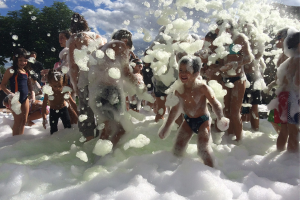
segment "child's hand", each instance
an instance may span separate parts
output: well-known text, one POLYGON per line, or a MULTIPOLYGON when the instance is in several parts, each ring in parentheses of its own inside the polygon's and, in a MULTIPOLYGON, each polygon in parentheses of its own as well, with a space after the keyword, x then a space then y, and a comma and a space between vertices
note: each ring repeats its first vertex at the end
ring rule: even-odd
POLYGON ((223 117, 219 120, 217 120, 217 127, 220 129, 218 130, 225 131, 229 128, 229 124, 230 120, 228 118, 224 117, 223 117))
POLYGON ((43 119, 43 126, 45 130, 46 128, 46 124, 48 123, 47 119, 43 119))

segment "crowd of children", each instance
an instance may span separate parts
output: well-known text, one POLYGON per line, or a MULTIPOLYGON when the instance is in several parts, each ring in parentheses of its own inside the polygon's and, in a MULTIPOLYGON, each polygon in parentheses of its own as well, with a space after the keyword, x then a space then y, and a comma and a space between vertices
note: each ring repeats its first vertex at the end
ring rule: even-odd
MULTIPOLYGON (((13 64, 5 73, 1 85, 2 90, 8 95, 3 104, 12 111, 14 118, 13 135, 23 134, 25 125, 33 125, 32 120, 43 118, 43 125, 45 129, 49 113, 50 134, 58 131, 57 124, 60 117, 65 128, 71 128, 71 124, 78 124, 80 130, 88 141, 98 136, 99 130, 103 130, 100 138, 105 139, 110 138, 115 145, 128 129, 122 116, 125 110, 133 109, 138 112, 142 105, 151 107, 156 115, 155 122, 164 118, 167 98, 172 98, 173 103, 164 124, 159 130, 159 137, 164 139, 170 131, 174 120, 179 126, 178 133, 174 148, 174 154, 178 156, 182 155, 193 133, 197 133, 198 153, 206 165, 213 167, 213 161, 209 144, 211 128, 211 118, 208 110, 210 106, 216 116, 215 128, 219 131, 224 131, 235 136, 235 141, 241 141, 243 134, 243 121, 250 121, 252 127, 255 131, 259 130, 258 106, 261 102, 261 95, 256 83, 262 78, 265 66, 262 56, 263 51, 254 52, 257 41, 251 35, 255 26, 248 23, 241 25, 243 31, 238 31, 230 20, 218 20, 216 29, 205 36, 205 44, 202 50, 191 55, 178 50, 174 50, 166 67, 165 74, 172 73, 168 80, 151 70, 156 68, 147 56, 158 42, 166 46, 178 43, 194 41, 198 39, 195 35, 183 41, 176 40, 165 42, 162 36, 156 38, 156 42, 151 45, 147 51, 143 60, 135 56, 130 50, 132 46, 131 33, 126 30, 119 30, 113 34, 112 41, 107 43, 106 39, 90 31, 84 17, 75 13, 71 25, 72 34, 66 30, 59 34, 59 41, 63 49, 60 55, 60 62, 56 63, 54 69, 41 71, 43 81, 48 83, 42 89, 37 81, 38 75, 30 73, 29 53, 24 49, 20 48, 14 53, 13 64), (223 33, 229 35, 232 42, 223 46, 229 52, 224 57, 219 57, 212 62, 209 57, 218 51, 216 40, 223 33), (216 80, 227 92, 224 98, 224 109, 217 99, 214 92, 205 82, 216 80), (84 64, 76 56, 78 51, 84 51, 90 58, 90 62, 84 64), (128 83, 137 88, 132 92, 123 92, 128 83), (77 94, 79 101, 79 110, 74 99, 77 94), (178 63, 178 69, 173 68, 172 63, 178 63), (120 77, 110 73, 120 71, 120 77), (9 81, 11 90, 6 89, 9 81), (78 121, 78 115, 85 119, 78 121), (107 52, 102 57, 100 52, 107 52), (151 94, 156 101, 151 100, 151 94), (114 50, 113 54, 108 52, 114 50)), ((294 153, 299 151, 299 78, 300 33, 289 29, 285 29, 278 32, 276 37, 278 49, 282 47, 284 51, 277 63, 278 69, 276 80, 265 89, 267 93, 275 86, 277 96, 274 101, 269 107, 273 109, 270 113, 269 119, 279 134, 277 142, 277 150, 283 150, 288 139, 288 150, 294 153)), ((159 35, 165 34, 166 27, 162 27, 159 35)))

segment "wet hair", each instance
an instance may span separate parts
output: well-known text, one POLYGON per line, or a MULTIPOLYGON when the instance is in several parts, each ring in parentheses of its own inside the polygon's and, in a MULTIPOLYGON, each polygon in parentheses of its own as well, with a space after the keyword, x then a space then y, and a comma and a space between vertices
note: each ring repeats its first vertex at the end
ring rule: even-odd
POLYGON ((206 34, 205 39, 207 40, 208 39, 215 40, 217 38, 217 34, 215 33, 210 32, 206 34))
POLYGON ((115 40, 127 39, 128 41, 126 45, 131 49, 133 45, 132 40, 132 33, 129 31, 125 29, 121 29, 119 30, 114 33, 113 32, 112 39, 115 40))
POLYGON ((60 32, 60 34, 64 34, 67 39, 69 39, 71 35, 71 32, 68 30, 64 30, 60 32))
POLYGON ((71 33, 78 33, 84 31, 90 31, 87 21, 85 20, 83 16, 78 13, 74 13, 72 16, 71 20, 70 29, 71 33))
POLYGON ((290 34, 287 38, 287 45, 288 49, 295 49, 297 48, 299 43, 300 43, 300 32, 295 32, 297 33, 290 34))
MULTIPOLYGON (((12 67, 14 71, 14 73, 15 75, 18 71, 18 59, 22 57, 26 58, 27 59, 29 58, 30 54, 31 53, 27 51, 23 48, 19 48, 15 50, 13 56, 13 65, 12 67)), ((27 62, 27 64, 24 68, 24 69, 28 74, 31 68, 30 67, 30 62, 27 62)))
POLYGON ((185 56, 179 61, 179 65, 184 64, 188 65, 186 66, 191 66, 193 69, 193 74, 194 74, 200 71, 201 67, 202 66, 201 61, 199 57, 195 57, 193 58, 186 56, 185 56))
POLYGON ((65 75, 61 72, 54 69, 50 69, 47 76, 48 82, 51 83, 49 82, 59 81, 63 84, 61 85, 67 85, 68 79, 67 81, 67 76, 65 75))
POLYGON ((32 54, 36 55, 37 58, 37 53, 35 51, 31 51, 30 54, 31 56, 32 54))
POLYGON ((280 39, 288 37, 287 36, 288 28, 284 28, 284 29, 279 30, 275 38, 276 40, 280 40, 280 39))

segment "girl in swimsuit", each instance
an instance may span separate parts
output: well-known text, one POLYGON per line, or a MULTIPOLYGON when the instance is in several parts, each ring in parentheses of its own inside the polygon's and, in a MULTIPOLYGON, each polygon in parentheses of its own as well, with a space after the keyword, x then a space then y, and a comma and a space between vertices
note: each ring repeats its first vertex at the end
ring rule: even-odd
POLYGON ((27 62, 28 56, 28 52, 22 48, 18 48, 14 53, 13 62, 13 66, 7 69, 5 73, 2 81, 1 86, 4 92, 12 99, 13 99, 12 111, 14 118, 13 133, 12 131, 13 136, 23 134, 24 132, 25 123, 26 123, 29 111, 29 101, 27 97, 29 92, 32 96, 36 96, 35 95, 31 88, 31 83, 29 77, 30 71, 29 73, 30 65, 28 61, 27 62), (17 91, 20 94, 18 102, 14 101, 13 97, 17 91), (11 91, 6 88, 9 81, 10 83, 10 87, 11 91), (20 103, 21 104, 20 109, 17 105, 20 103))
MULTIPOLYGON (((223 78, 223 88, 226 89, 227 93, 224 98, 224 102, 225 106, 224 111, 225 116, 230 119, 230 123, 227 133, 236 135, 236 141, 240 140, 242 136, 242 128, 243 130, 242 120, 240 115, 240 111, 246 87, 246 79, 243 66, 251 62, 252 61, 252 57, 249 50, 250 50, 249 43, 245 38, 238 33, 237 34, 229 20, 228 23, 230 27, 225 29, 226 32, 232 35, 233 44, 230 45, 229 48, 230 53, 224 59, 224 66, 219 69, 223 78), (233 45, 240 45, 241 49, 236 53, 233 49, 233 45), (233 87, 227 87, 228 83, 232 83, 233 87)), ((224 28, 224 21, 220 19, 217 23, 219 27, 215 32, 220 35, 219 32, 219 28, 224 28)))

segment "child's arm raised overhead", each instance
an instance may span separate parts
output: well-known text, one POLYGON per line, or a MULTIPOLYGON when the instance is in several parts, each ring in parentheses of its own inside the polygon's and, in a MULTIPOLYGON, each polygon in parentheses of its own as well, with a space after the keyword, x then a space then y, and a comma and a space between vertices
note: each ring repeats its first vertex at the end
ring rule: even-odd
POLYGON ((202 86, 201 92, 205 95, 212 107, 214 113, 216 114, 217 118, 217 127, 222 131, 224 131, 228 129, 229 125, 229 119, 225 117, 224 117, 222 108, 221 104, 216 98, 214 92, 209 86, 205 85, 202 86))
POLYGON ((46 94, 45 93, 43 102, 42 106, 42 110, 43 124, 44 129, 46 129, 47 119, 46 120, 47 113, 46 115, 46 110, 48 99, 48 95, 46 94))
MULTIPOLYGON (((158 132, 161 139, 163 139, 169 134, 171 125, 174 123, 174 122, 179 116, 182 112, 182 108, 179 99, 178 99, 178 103, 174 106, 171 109, 169 115, 165 124, 160 128, 158 132)), ((178 98, 177 95, 175 96, 178 98)))

